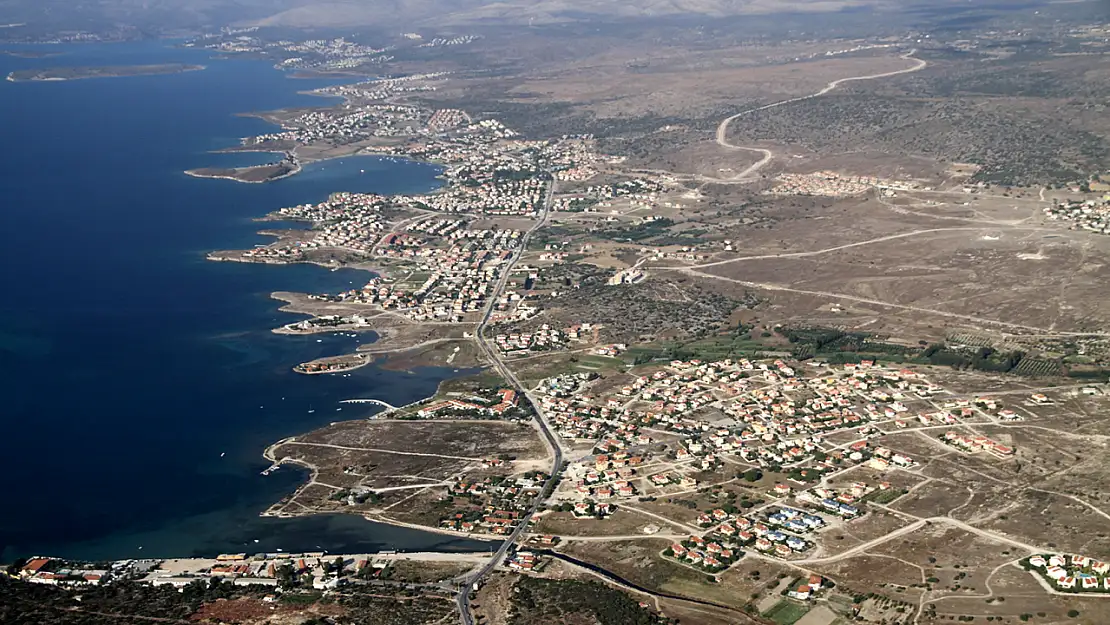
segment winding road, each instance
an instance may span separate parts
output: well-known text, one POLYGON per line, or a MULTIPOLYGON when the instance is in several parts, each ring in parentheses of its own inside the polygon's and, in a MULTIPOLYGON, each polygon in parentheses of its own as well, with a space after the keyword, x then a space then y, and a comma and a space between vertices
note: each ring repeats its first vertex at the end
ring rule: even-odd
POLYGON ((703 178, 701 179, 721 182, 746 182, 751 180, 753 176, 773 159, 773 154, 769 149, 735 145, 728 142, 727 137, 729 124, 736 119, 753 113, 815 98, 822 96, 836 89, 842 84, 849 82, 871 80, 919 71, 927 66, 927 62, 913 57, 916 48, 901 56, 902 59, 915 61, 915 66, 905 69, 870 75, 841 78, 830 82, 822 89, 812 94, 780 101, 770 104, 742 111, 724 119, 719 125, 716 132, 716 143, 727 150, 755 152, 762 154, 761 159, 733 177, 724 179, 703 178))

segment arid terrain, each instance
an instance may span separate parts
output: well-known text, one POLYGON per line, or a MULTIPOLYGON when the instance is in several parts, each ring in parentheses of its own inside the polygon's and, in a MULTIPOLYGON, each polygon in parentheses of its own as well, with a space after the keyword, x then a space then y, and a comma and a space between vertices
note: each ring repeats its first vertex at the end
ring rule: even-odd
MULTIPOLYGON (((732 18, 770 12, 767 2, 701 3, 689 21, 648 19, 597 26, 563 17, 594 13, 594 4, 544 2, 527 5, 465 3, 435 18, 455 28, 434 39, 413 32, 378 43, 290 39, 266 30, 212 34, 192 42, 226 54, 262 56, 291 71, 352 78, 350 84, 319 88, 320 107, 262 113, 281 129, 244 140, 241 149, 278 149, 311 161, 357 153, 434 162, 443 169, 439 191, 409 196, 337 193, 317 204, 277 208, 267 219, 303 222, 256 249, 212 253, 212 259, 372 270, 365 284, 337 294, 273 293, 301 318, 275 333, 374 332, 380 339, 350 354, 297 365, 300 372, 329 375, 374 362, 399 369, 430 365, 481 369, 444 384, 433 398, 408 406, 374 405, 348 420, 276 442, 265 451, 275 470, 287 463, 309 468, 310 479, 265 512, 276 517, 338 512, 490 542, 490 559, 394 572, 437 590, 425 621, 499 624, 572 623, 935 624, 953 622, 1100 624, 1110 620, 1110 423, 1110 310, 1104 290, 1110 279, 1110 55, 1104 16, 1094 2, 969 9, 942 20, 946 6, 903 12, 886 23, 852 18, 878 2, 820 3, 828 28, 799 28, 797 15, 753 17, 748 30, 732 18), (488 20, 511 14, 529 28, 493 28, 488 20)), ((290 2, 243 24, 293 27, 359 24, 360 9, 339 1, 324 11, 290 2)), ((676 4, 631 6, 623 16, 667 15, 676 4)))
MULTIPOLYGON (((961 37, 743 40, 712 31, 656 30, 650 56, 624 32, 577 34, 573 48, 560 35, 577 27, 542 28, 529 41, 489 34, 447 59, 405 57, 394 61, 413 73, 452 72, 389 101, 495 119, 529 141, 586 151, 552 182, 546 205, 528 215, 463 214, 467 228, 528 232, 518 264, 493 285, 507 295, 478 317, 465 313, 450 325, 411 324, 360 301, 323 304, 281 293, 293 311, 363 315, 397 341, 367 348, 415 363, 434 363, 466 344, 466 362, 489 365, 491 379, 367 421, 346 422, 274 445, 269 457, 313 467, 313 480, 270 510, 274 515, 340 511, 486 538, 512 532, 498 572, 472 570, 481 587, 466 608, 488 623, 531 623, 518 602, 553 618, 528 581, 592 578, 640 598, 654 611, 685 622, 922 623, 974 620, 1095 623, 1107 600, 1101 593, 1074 594, 1031 570, 1030 556, 1109 558, 1107 494, 1100 491, 1109 311, 1100 297, 1110 246, 1105 234, 1060 218, 1061 206, 1099 206, 1107 127, 1091 111, 1105 95, 1105 57, 1070 50, 1099 48, 1085 25, 1056 25, 1031 33, 1003 29, 961 37), (532 412, 491 420, 487 402, 497 388, 517 390, 532 412), (768 527, 797 513, 808 519, 786 548, 768 527), (753 406, 783 403, 794 417, 754 416, 753 406), (839 398, 833 420, 819 410, 829 393, 839 398)), ((376 244, 367 256, 345 260, 386 270, 399 285, 422 273, 376 244)), ((344 149, 412 154, 409 143, 371 137, 344 142, 344 149)), ((424 220, 400 212, 401 225, 424 220)), ((344 92, 350 103, 370 93, 344 92)), ((301 150, 330 149, 315 140, 301 150)))

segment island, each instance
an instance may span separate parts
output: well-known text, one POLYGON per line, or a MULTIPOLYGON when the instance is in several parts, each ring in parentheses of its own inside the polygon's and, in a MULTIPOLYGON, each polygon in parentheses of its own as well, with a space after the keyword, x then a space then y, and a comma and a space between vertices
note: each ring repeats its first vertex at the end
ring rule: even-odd
POLYGON ((59 52, 48 52, 21 50, 0 50, 0 54, 18 58, 32 59, 49 58, 63 55, 59 52))
POLYGON ((8 74, 7 80, 14 82, 47 81, 60 81, 86 79, 171 74, 204 70, 207 66, 200 65, 176 63, 172 64, 160 64, 116 66, 64 67, 37 69, 17 70, 8 74))
POLYGON ((357 353, 322 358, 296 365, 293 369, 298 373, 310 375, 345 372, 365 366, 372 361, 367 354, 357 353))

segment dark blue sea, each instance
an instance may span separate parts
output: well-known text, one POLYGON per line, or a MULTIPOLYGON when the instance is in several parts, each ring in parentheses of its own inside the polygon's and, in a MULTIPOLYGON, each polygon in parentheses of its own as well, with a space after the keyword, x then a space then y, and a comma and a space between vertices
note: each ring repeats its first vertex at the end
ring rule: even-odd
POLYGON ((265 478, 262 451, 270 442, 336 421, 369 415, 372 409, 338 407, 344 398, 373 397, 398 405, 430 395, 451 370, 426 369, 408 373, 365 367, 346 376, 299 376, 290 370, 297 362, 355 349, 356 339, 335 336, 291 337, 272 334, 271 328, 297 318, 280 312, 267 294, 276 290, 328 292, 366 281, 367 274, 298 265, 283 267, 205 261, 207 250, 250 247, 265 240, 252 220, 282 206, 321 200, 335 190, 406 194, 435 188, 436 167, 362 157, 316 164, 294 177, 263 185, 191 178, 181 173, 187 168, 270 160, 268 155, 210 155, 208 151, 236 144, 239 137, 273 130, 267 123, 236 113, 321 104, 321 98, 296 93, 329 83, 288 78, 263 61, 209 59, 207 53, 150 42, 138 44, 42 46, 31 49, 64 53, 54 58, 30 59, 0 55, 0 74, 29 67, 185 62, 209 65, 204 71, 172 75, 35 83, 0 82, 0 456, 0 562, 35 553, 86 559, 205 555, 229 551, 484 549, 484 544, 372 523, 346 515, 290 520, 262 519, 257 514, 296 486, 306 475, 286 467, 265 478))

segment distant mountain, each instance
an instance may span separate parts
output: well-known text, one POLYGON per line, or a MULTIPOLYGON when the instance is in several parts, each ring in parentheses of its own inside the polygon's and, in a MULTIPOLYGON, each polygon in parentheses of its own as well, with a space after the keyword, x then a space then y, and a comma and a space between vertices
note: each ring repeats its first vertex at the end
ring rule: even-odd
POLYGON ((911 5, 929 5, 934 8, 950 5, 969 6, 967 0, 99 0, 0 0, 0 23, 27 23, 29 27, 78 28, 101 28, 112 25, 162 30, 184 30, 233 24, 296 27, 396 26, 408 24, 439 25, 486 23, 544 23, 600 19, 619 19, 679 16, 701 16, 715 18, 744 15, 778 13, 820 13, 855 8, 899 10, 911 5))
POLYGON ((715 17, 786 12, 824 12, 856 7, 892 7, 906 4, 900 0, 499 0, 372 0, 310 0, 253 22, 265 26, 322 27, 349 25, 393 24, 401 22, 439 24, 463 24, 481 22, 522 23, 544 23, 602 18, 607 19, 661 17, 681 15, 715 17))

